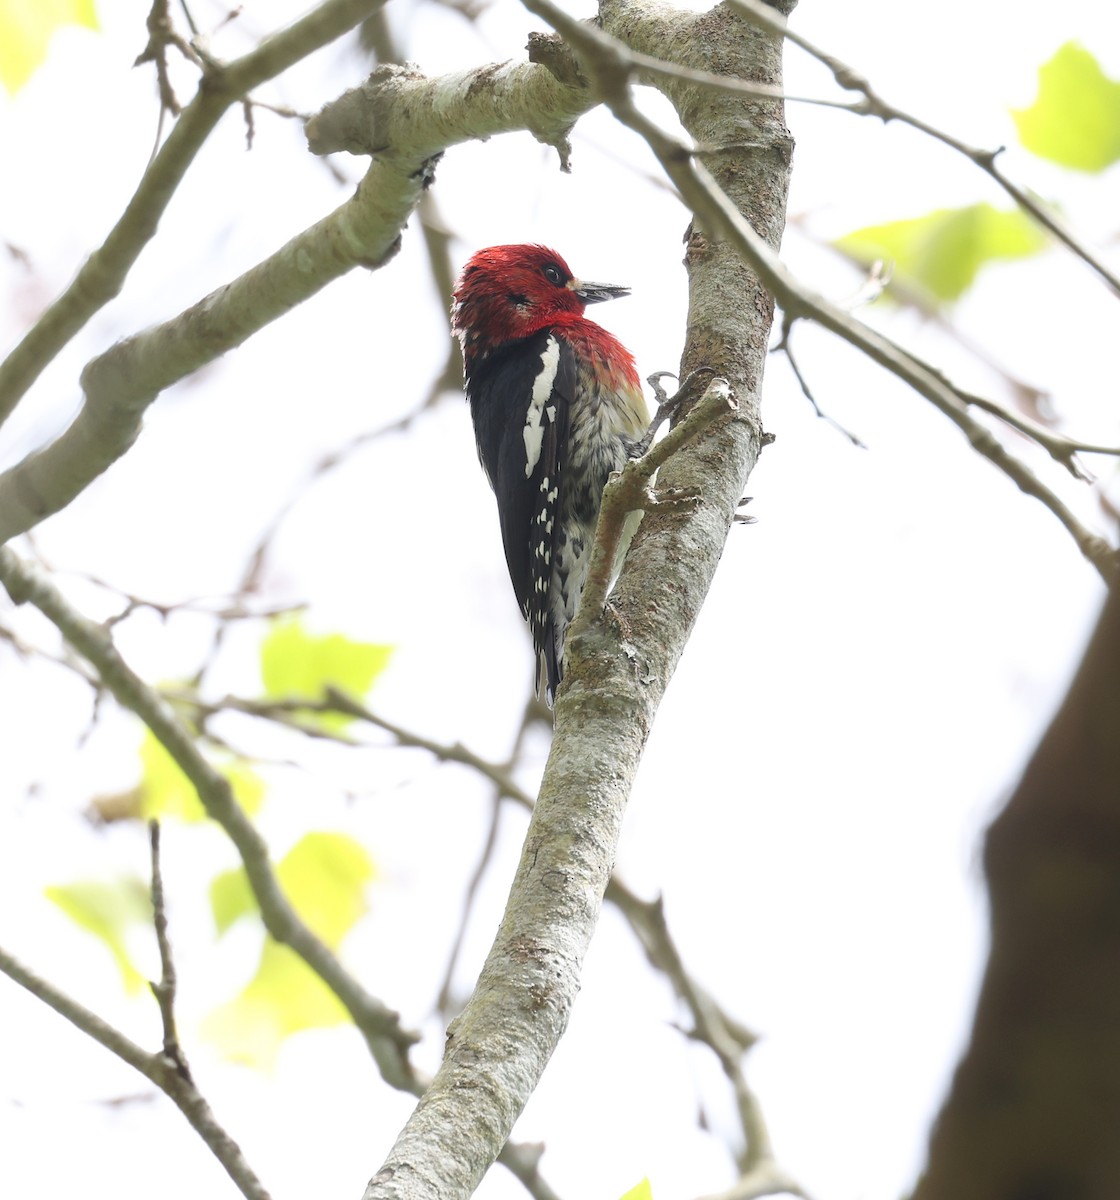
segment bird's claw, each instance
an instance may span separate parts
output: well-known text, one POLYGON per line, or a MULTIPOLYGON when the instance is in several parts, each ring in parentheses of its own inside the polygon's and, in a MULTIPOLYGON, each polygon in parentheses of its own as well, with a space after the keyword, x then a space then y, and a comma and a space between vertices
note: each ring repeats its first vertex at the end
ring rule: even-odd
POLYGON ((677 376, 673 372, 667 371, 658 371, 647 377, 647 383, 653 390, 659 406, 666 404, 669 399, 667 392, 661 385, 660 380, 666 377, 677 379, 677 376))
POLYGON ((648 511, 675 512, 694 512, 700 507, 703 497, 701 489, 693 487, 669 488, 656 491, 648 490, 644 507, 648 511))
POLYGON ((647 383, 651 387, 658 402, 658 408, 646 433, 635 445, 633 457, 640 457, 648 451, 661 425, 675 415, 680 406, 686 399, 690 399, 701 376, 716 374, 715 368, 699 367, 689 373, 672 396, 668 396, 660 381, 665 377, 678 378, 674 373, 667 371, 656 372, 647 377, 647 383))
POLYGON ((753 497, 749 496, 745 496, 740 499, 732 516, 732 522, 735 524, 750 524, 757 523, 757 518, 751 515, 738 511, 752 501, 753 497))

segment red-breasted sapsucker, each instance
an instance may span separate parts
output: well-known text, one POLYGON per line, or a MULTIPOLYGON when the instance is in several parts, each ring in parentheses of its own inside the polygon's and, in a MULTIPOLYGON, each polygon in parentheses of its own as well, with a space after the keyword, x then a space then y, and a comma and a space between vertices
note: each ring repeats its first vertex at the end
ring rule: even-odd
POLYGON ((629 288, 578 280, 558 253, 539 245, 507 245, 480 250, 466 264, 453 292, 452 327, 463 347, 465 382, 480 460, 496 496, 507 563, 516 598, 530 627, 538 661, 537 688, 543 675, 550 706, 562 675, 564 639, 586 579, 604 484, 635 452, 650 421, 632 355, 613 335, 584 316, 585 305, 629 294, 629 288))

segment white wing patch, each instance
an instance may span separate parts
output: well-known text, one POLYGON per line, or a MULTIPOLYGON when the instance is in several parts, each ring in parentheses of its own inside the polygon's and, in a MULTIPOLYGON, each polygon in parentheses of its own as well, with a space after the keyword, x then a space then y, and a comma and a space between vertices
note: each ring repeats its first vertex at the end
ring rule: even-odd
MULTIPOLYGON (((557 338, 549 336, 541 357, 541 369, 534 381, 532 393, 526 416, 523 432, 526 454, 525 478, 530 478, 540 459, 544 434, 544 418, 546 414, 546 403, 550 399, 559 365, 560 346, 557 338)), ((555 421, 555 406, 549 404, 547 414, 550 422, 555 421)))

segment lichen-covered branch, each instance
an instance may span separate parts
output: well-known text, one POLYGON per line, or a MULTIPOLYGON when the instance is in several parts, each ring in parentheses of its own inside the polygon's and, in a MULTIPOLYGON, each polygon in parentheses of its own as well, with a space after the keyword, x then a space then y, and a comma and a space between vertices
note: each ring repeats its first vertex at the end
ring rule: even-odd
POLYGON ((599 101, 586 87, 563 84, 548 71, 532 63, 505 62, 429 78, 414 67, 383 63, 363 83, 330 103, 307 123, 308 146, 316 155, 343 151, 360 155, 377 155, 388 150, 428 158, 454 145, 506 132, 527 130, 544 143, 556 147, 566 168, 569 150, 567 138, 576 120, 599 101))
MULTIPOLYGON (((762 439, 756 407, 773 307, 733 249, 711 245, 709 254, 694 255, 690 366, 706 366, 727 377, 745 413, 677 454, 663 470, 675 470, 678 486, 699 487, 703 502, 696 514, 654 512, 647 517, 616 592, 618 629, 598 623, 569 652, 567 681, 558 694, 554 743, 502 924, 471 1001, 451 1028, 444 1063, 365 1194, 366 1200, 455 1200, 470 1194, 495 1156, 564 1031, 613 861, 623 811, 656 709, 714 572, 742 487, 762 439), (731 284, 735 306, 720 305, 714 288, 731 284), (724 322, 716 314, 731 307, 735 316, 724 322), (640 576, 641 601, 630 590, 640 576)), ((780 102, 770 98, 754 101, 708 89, 697 102, 684 81, 664 82, 686 123, 734 164, 735 197, 777 244, 783 223, 788 156, 780 102), (778 153, 747 154, 742 147, 743 122, 755 119, 759 144, 775 144, 778 153)), ((722 8, 702 16, 622 0, 601 6, 601 21, 611 33, 645 52, 701 70, 715 62, 730 75, 780 86, 780 42, 765 35, 742 35, 747 26, 722 8)))
POLYGON ((398 248, 400 231, 420 195, 423 184, 422 164, 385 159, 374 164, 353 197, 329 216, 291 240, 275 254, 171 320, 127 338, 87 364, 81 379, 85 400, 75 420, 56 440, 0 475, 0 544, 66 506, 130 447, 139 435, 143 413, 164 389, 233 348, 338 277, 359 265, 374 266, 386 262, 398 248))

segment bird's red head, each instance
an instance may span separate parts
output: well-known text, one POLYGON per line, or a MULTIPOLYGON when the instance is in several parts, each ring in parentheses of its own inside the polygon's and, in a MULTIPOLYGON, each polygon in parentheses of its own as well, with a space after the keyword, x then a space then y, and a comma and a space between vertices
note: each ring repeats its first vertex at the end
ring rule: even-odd
POLYGON ((543 328, 582 320, 585 305, 629 294, 629 288, 576 280, 561 255, 537 243, 489 247, 474 254, 464 267, 453 293, 452 330, 460 337, 466 357, 487 352, 495 346, 532 335, 543 328))

